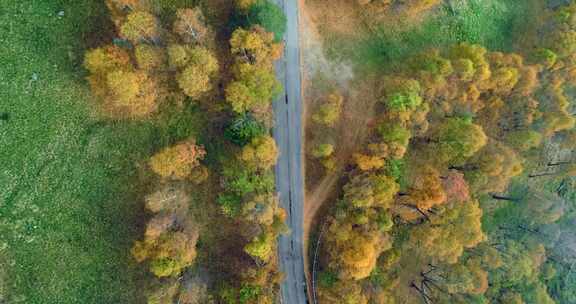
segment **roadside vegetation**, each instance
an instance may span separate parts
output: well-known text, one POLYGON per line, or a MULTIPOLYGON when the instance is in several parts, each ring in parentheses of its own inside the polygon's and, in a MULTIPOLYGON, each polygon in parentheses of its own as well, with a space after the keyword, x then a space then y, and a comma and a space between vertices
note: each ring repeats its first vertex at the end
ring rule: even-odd
MULTIPOLYGON (((363 1, 349 4, 361 17, 368 37, 379 43, 370 46, 373 57, 356 57, 357 52, 339 53, 337 59, 353 63, 356 78, 344 88, 335 82, 323 88, 324 96, 311 102, 310 129, 308 133, 309 168, 315 169, 307 176, 338 176, 316 220, 320 247, 312 249, 311 265, 314 294, 320 303, 568 303, 574 300, 571 273, 575 255, 571 237, 566 234, 574 220, 574 156, 570 136, 574 132, 572 58, 575 53, 573 31, 574 3, 543 8, 535 15, 531 1, 489 1, 481 6, 477 1, 465 1, 456 7, 447 2, 422 1, 402 2, 363 1), (378 15, 378 7, 383 17, 393 11, 412 21, 409 28, 400 34, 385 24, 387 19, 378 15), (344 132, 363 117, 366 134, 351 144, 342 141, 344 132), (449 8, 453 18, 442 19, 443 32, 432 26, 438 16, 445 16, 449 8), (369 95, 356 92, 368 88, 375 92, 370 107, 362 102, 369 95), (525 27, 520 27, 519 19, 531 17, 535 20, 525 27), (346 111, 360 105, 364 111, 346 111), (524 14, 508 8, 524 8, 524 14), (503 14, 490 20, 487 14, 503 14), (504 28, 513 29, 511 37, 504 28), (372 12, 362 15, 364 8, 372 12)), ((330 51, 339 50, 333 39, 363 41, 322 23, 317 25, 330 51)), ((328 12, 317 12, 318 20, 329 20, 328 12)), ((323 1, 310 1, 312 7, 323 1)), ((312 183, 309 191, 316 193, 312 183)))

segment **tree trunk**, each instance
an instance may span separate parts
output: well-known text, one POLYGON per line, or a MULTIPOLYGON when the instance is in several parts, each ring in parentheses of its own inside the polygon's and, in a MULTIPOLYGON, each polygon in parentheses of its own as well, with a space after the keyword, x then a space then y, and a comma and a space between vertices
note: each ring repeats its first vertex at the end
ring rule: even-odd
MULTIPOLYGON (((428 286, 428 284, 429 284, 434 287, 439 291, 443 293, 448 295, 449 293, 445 290, 442 288, 432 280, 428 279, 426 279, 422 281, 424 285, 428 286)), ((428 288, 430 289, 429 286, 428 288)))
POLYGON ((528 177, 531 178, 546 176, 552 176, 558 174, 555 172, 543 172, 545 173, 529 174, 528 177))
POLYGON ((518 199, 504 196, 502 196, 495 194, 491 194, 491 197, 494 199, 498 200, 502 200, 516 202, 518 201, 518 199))
POLYGON ((516 226, 518 227, 518 228, 524 231, 531 233, 538 234, 540 233, 539 229, 531 228, 524 225, 520 225, 522 224, 516 226))
POLYGON ((426 293, 422 288, 418 287, 414 281, 412 281, 410 285, 410 287, 414 288, 420 295, 423 299, 425 303, 426 304, 430 304, 433 302, 431 302, 429 297, 426 293))
POLYGON ((406 204, 402 204, 402 205, 417 211, 417 212, 423 216, 424 216, 425 220, 430 221, 428 214, 427 214, 422 210, 418 207, 414 205, 406 204))
POLYGON ((557 166, 569 164, 574 163, 571 161, 558 161, 560 162, 551 163, 553 162, 548 163, 547 166, 557 166))
POLYGON ((477 165, 472 165, 466 164, 468 165, 460 166, 451 166, 448 168, 452 170, 463 171, 461 172, 468 171, 472 171, 477 170, 479 169, 477 165))

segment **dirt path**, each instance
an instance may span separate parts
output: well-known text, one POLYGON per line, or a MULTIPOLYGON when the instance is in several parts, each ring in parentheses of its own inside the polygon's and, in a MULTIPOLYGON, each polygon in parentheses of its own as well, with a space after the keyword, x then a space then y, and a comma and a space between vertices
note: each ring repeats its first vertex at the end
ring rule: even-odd
MULTIPOLYGON (((351 64, 344 62, 333 62, 326 56, 322 38, 314 21, 314 9, 308 12, 303 0, 299 0, 301 4, 300 27, 300 43, 302 52, 303 72, 303 84, 304 106, 308 112, 315 107, 315 103, 333 89, 345 96, 342 119, 335 128, 336 137, 335 142, 335 156, 337 160, 336 170, 324 175, 318 181, 309 181, 315 185, 308 189, 305 198, 303 224, 304 267, 308 286, 309 298, 312 291, 310 262, 308 254, 310 234, 318 223, 314 221, 322 207, 330 203, 329 199, 335 194, 336 188, 353 153, 359 150, 367 135, 367 130, 366 126, 372 116, 372 110, 374 102, 374 84, 372 80, 353 81, 355 75, 351 64)), ((307 113, 304 121, 308 121, 311 113, 307 113)), ((317 170, 316 166, 310 166, 307 170, 317 170)), ((308 137, 306 144, 310 144, 308 137)))

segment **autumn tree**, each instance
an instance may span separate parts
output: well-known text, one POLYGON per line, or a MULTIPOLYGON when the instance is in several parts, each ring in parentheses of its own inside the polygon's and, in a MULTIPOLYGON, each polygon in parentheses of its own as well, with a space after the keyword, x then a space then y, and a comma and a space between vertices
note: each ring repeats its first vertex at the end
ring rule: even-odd
POLYGON ((196 243, 198 239, 198 229, 188 214, 188 203, 189 199, 182 189, 166 186, 155 193, 147 197, 147 209, 155 214, 149 222, 148 222, 143 240, 135 242, 131 252, 135 259, 139 262, 149 261, 149 270, 158 277, 164 277, 175 276, 181 273, 183 269, 191 265, 196 257, 196 243))
MULTIPOLYGON (((410 71, 416 74, 420 74, 419 77, 423 78, 427 78, 428 76, 441 77, 445 77, 449 76, 454 73, 454 69, 453 64, 449 59, 443 57, 439 50, 433 49, 419 54, 413 57, 408 59, 410 71)), ((424 90, 427 88, 421 88, 424 90)))
POLYGON ((312 120, 316 123, 330 127, 333 127, 340 117, 342 112, 343 101, 344 99, 342 95, 336 92, 329 94, 326 98, 321 101, 321 104, 317 110, 312 116, 312 120))
POLYGON ((555 193, 550 193, 529 187, 521 187, 517 185, 515 190, 516 194, 509 196, 498 194, 492 194, 492 198, 499 200, 505 200, 514 203, 514 211, 517 216, 522 216, 522 221, 524 225, 532 225, 537 224, 538 226, 546 224, 550 224, 560 219, 566 210, 566 202, 555 193))
POLYGON ((439 159, 441 162, 446 163, 462 161, 472 156, 486 144, 487 138, 481 126, 475 124, 462 118, 449 118, 444 120, 430 132, 428 139, 430 142, 430 148, 434 150, 434 157, 439 159))
POLYGON ((327 253, 326 260, 328 268, 336 273, 341 280, 359 280, 368 277, 376 265, 377 259, 382 251, 389 249, 390 245, 390 241, 386 235, 377 231, 367 231, 360 228, 347 221, 332 221, 328 228, 328 233, 331 237, 327 238, 324 245, 327 253))
POLYGON ((533 125, 542 115, 539 108, 540 102, 532 97, 516 96, 504 98, 493 96, 484 101, 484 107, 478 112, 477 123, 481 125, 491 137, 498 138, 505 138, 509 136, 509 133, 530 131, 533 125))
POLYGON ((84 65, 89 71, 95 75, 101 75, 116 70, 130 68, 130 56, 127 51, 117 46, 110 45, 104 47, 93 49, 87 52, 84 59, 84 65))
POLYGON ((206 153, 203 147, 196 144, 194 138, 185 142, 180 143, 174 146, 166 148, 153 156, 151 158, 149 163, 152 170, 162 178, 171 179, 185 179, 191 176, 193 170, 199 166, 199 162, 203 159, 206 153))
POLYGON ((111 18, 117 27, 118 26, 124 23, 126 19, 126 15, 130 12, 135 11, 148 11, 150 8, 148 1, 136 0, 105 0, 106 4, 110 12, 111 18))
POLYGON ((149 259, 150 265, 150 271, 158 277, 174 276, 180 274, 183 269, 191 265, 196 256, 195 246, 198 238, 198 231, 187 231, 186 233, 182 232, 176 232, 166 233, 154 240, 146 239, 143 241, 137 241, 132 250, 132 254, 139 263, 149 259))
POLYGON ((540 104, 540 108, 543 113, 540 120, 538 121, 541 133, 548 137, 552 136, 554 133, 572 129, 576 124, 576 118, 569 112, 570 104, 569 100, 565 93, 564 87, 565 81, 560 79, 549 84, 544 91, 540 104))
POLYGON ((344 194, 335 213, 335 217, 330 220, 327 232, 328 236, 323 245, 327 254, 324 260, 325 266, 342 280, 359 280, 368 277, 375 267, 379 255, 390 248, 391 243, 387 233, 393 226, 391 214, 387 212, 399 188, 393 177, 371 173, 363 173, 352 176, 349 182, 344 187, 344 194))
POLYGON ((145 11, 136 11, 129 14, 128 15, 125 22, 120 26, 120 35, 135 44, 142 42, 145 42, 149 44, 155 44, 160 36, 160 27, 155 16, 145 11))
POLYGON ((491 141, 463 166, 452 166, 453 169, 462 170, 474 191, 485 192, 503 192, 506 188, 511 178, 519 175, 523 170, 522 160, 515 151, 501 143, 493 141, 491 141))
POLYGON ((250 144, 244 146, 239 156, 240 160, 246 163, 247 166, 255 168, 265 169, 269 169, 275 164, 278 157, 278 150, 275 142, 273 138, 269 136, 262 136, 253 139, 250 144))
POLYGON ((423 168, 418 168, 421 170, 412 170, 408 179, 408 187, 405 193, 402 192, 398 201, 399 205, 395 207, 395 210, 403 219, 408 220, 424 217, 428 219, 427 211, 434 207, 445 203, 447 198, 443 186, 441 177, 438 171, 431 167, 427 167, 423 168))
POLYGON ((380 136, 382 141, 387 144, 390 149, 395 145, 401 147, 405 149, 408 145, 411 137, 411 132, 406 128, 397 124, 390 122, 385 122, 378 126, 377 132, 378 132, 380 136))
POLYGON ((219 67, 216 57, 208 48, 214 38, 204 21, 200 9, 179 9, 173 26, 176 37, 163 29, 158 18, 152 14, 152 10, 147 1, 123 0, 108 0, 107 3, 111 11, 120 36, 127 41, 89 51, 86 55, 85 66, 90 72, 89 80, 94 94, 102 104, 103 113, 114 118, 138 118, 145 117, 157 110, 159 102, 168 98, 182 100, 184 96, 182 92, 191 97, 197 99, 210 90, 219 67), (174 90, 174 86, 170 83, 174 78, 183 92, 174 90))
POLYGON ((182 9, 178 9, 176 13, 176 19, 173 25, 173 31, 186 43, 200 45, 210 45, 213 34, 207 24, 201 9, 197 7, 193 9, 188 8, 182 9))
POLYGON ((234 0, 234 3, 237 9, 245 11, 246 11, 258 0, 234 0))
MULTIPOLYGON (((123 71, 119 70, 108 73, 105 80, 103 90, 105 90, 104 97, 105 108, 111 115, 115 115, 133 117, 142 117, 156 110, 156 101, 159 94, 155 80, 144 73, 123 71)), ((92 87, 99 86, 95 82, 92 87)))
POLYGON ((318 293, 318 298, 321 303, 325 303, 354 304, 368 304, 368 299, 364 293, 359 283, 355 282, 350 282, 341 280, 327 286, 320 286, 318 293))
POLYGON ((410 233, 410 243, 413 248, 427 253, 434 261, 448 263, 452 264, 456 263, 466 248, 473 248, 486 238, 481 228, 481 223, 482 211, 477 201, 469 201, 462 203, 455 203, 445 207, 438 215, 431 216, 429 221, 412 229, 410 233))
POLYGON ((172 56, 170 60, 174 65, 178 65, 181 69, 176 77, 179 86, 186 95, 193 98, 197 98, 201 96, 212 88, 212 80, 219 68, 217 59, 215 57, 208 49, 201 47, 188 48, 186 47, 172 46, 169 50, 169 56, 172 56), (179 53, 183 51, 186 54, 179 53))
POLYGON ((313 149, 311 153, 313 157, 318 158, 326 158, 331 156, 334 152, 334 146, 331 144, 320 144, 313 148, 313 149))
POLYGON ((134 10, 138 8, 144 8, 145 2, 146 1, 138 0, 106 0, 107 4, 112 7, 114 7, 120 10, 134 10))
MULTIPOLYGON (((491 272, 490 279, 490 289, 486 294, 492 298, 498 298, 502 302, 504 296, 508 297, 506 291, 514 290, 521 295, 522 300, 526 300, 527 303, 554 303, 539 278, 542 265, 546 260, 546 250, 542 244, 530 242, 526 244, 510 240, 498 245, 498 249, 502 251, 503 265, 491 272)), ((513 299, 518 297, 510 294, 513 299)))
POLYGON ((457 74, 467 70, 470 70, 465 74, 470 74, 469 80, 479 81, 483 81, 489 78, 491 74, 490 71, 490 66, 488 61, 485 56, 487 52, 485 48, 479 45, 475 45, 466 43, 462 43, 451 46, 447 53, 447 57, 451 60, 456 61, 464 61, 468 60, 472 64, 463 64, 468 67, 464 69, 455 68, 457 74))
POLYGON ((170 69, 181 69, 186 67, 190 60, 191 47, 186 45, 180 44, 172 44, 167 47, 168 58, 170 69))
POLYGON ((281 87, 272 70, 256 65, 243 63, 236 65, 234 72, 235 78, 226 89, 226 99, 236 113, 244 113, 248 111, 254 110, 260 107, 267 107, 275 96, 280 92, 281 87))
POLYGON ((343 199, 352 206, 357 208, 361 208, 377 206, 385 208, 389 207, 399 189, 399 185, 395 182, 393 178, 384 175, 370 174, 366 173, 364 174, 354 176, 344 187, 344 194, 343 199))
POLYGON ((257 65, 271 68, 273 61, 279 59, 282 53, 281 45, 274 42, 273 34, 267 32, 258 26, 250 30, 247 30, 240 28, 234 31, 230 40, 231 50, 233 56, 240 62, 248 63, 252 65, 257 65))
POLYGON ((543 138, 541 134, 535 131, 529 130, 523 130, 511 132, 507 134, 505 140, 510 146, 516 150, 521 151, 526 151, 532 148, 535 148, 540 146, 542 142, 543 138))
POLYGON ((420 273, 420 278, 419 283, 421 287, 416 289, 423 294, 423 296, 435 299, 441 303, 450 303, 444 301, 451 300, 460 303, 457 299, 462 296, 479 295, 483 295, 488 288, 488 272, 483 268, 479 257, 474 256, 470 256, 463 259, 459 263, 453 264, 438 264, 440 265, 429 264, 427 268, 420 273))
POLYGON ((568 130, 561 133, 560 134, 562 140, 561 141, 561 148, 568 149, 576 150, 576 129, 571 129, 573 130, 568 130))
POLYGON ((465 179, 464 174, 455 170, 450 170, 448 173, 440 177, 442 181, 442 185, 448 202, 462 202, 470 200, 471 195, 469 187, 467 182, 465 179))
POLYGON ((278 204, 278 198, 274 195, 270 193, 261 194, 255 195, 249 200, 243 203, 241 214, 242 213, 242 218, 248 221, 262 225, 269 226, 274 223, 275 216, 278 216, 278 204))
POLYGON ((364 171, 366 171, 378 169, 382 168, 385 166, 386 162, 384 158, 378 155, 369 155, 358 153, 354 153, 353 156, 354 161, 358 167, 359 168, 364 171))
MULTIPOLYGON (((399 131, 399 137, 391 137, 393 136, 397 136, 392 133, 385 133, 390 143, 372 143, 367 145, 367 147, 363 153, 354 153, 352 156, 354 163, 363 171, 367 171, 381 169, 386 167, 386 165, 394 164, 401 160, 406 152, 408 148, 403 144, 407 143, 401 134, 405 129, 392 129, 391 132, 399 131)), ((404 133, 408 136, 410 134, 404 133)))
POLYGON ((250 243, 248 243, 244 248, 245 252, 251 256, 260 260, 263 262, 268 262, 270 259, 274 251, 275 238, 273 234, 269 232, 265 232, 255 237, 250 243))
POLYGON ((130 58, 130 54, 122 48, 115 46, 105 46, 105 47, 94 49, 86 53, 84 64, 91 74, 88 78, 93 93, 102 106, 102 112, 108 116, 113 117, 125 117, 136 118, 143 117, 155 111, 162 92, 157 81, 144 71, 136 70, 132 64, 130 58))
POLYGON ((135 47, 134 55, 136 60, 137 65, 140 69, 152 72, 160 70, 166 68, 167 59, 167 55, 165 49, 158 47, 146 44, 140 44, 135 47))
POLYGON ((421 88, 419 82, 413 79, 395 78, 385 79, 385 96, 383 100, 384 104, 392 111, 403 111, 412 110, 419 106, 422 102, 422 98, 420 95, 421 88))

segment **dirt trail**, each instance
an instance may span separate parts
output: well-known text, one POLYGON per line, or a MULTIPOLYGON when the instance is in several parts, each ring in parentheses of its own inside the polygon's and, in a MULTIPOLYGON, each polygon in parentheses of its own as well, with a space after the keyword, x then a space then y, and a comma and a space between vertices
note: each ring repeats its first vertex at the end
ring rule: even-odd
MULTIPOLYGON (((334 62, 325 56, 322 38, 314 21, 314 13, 317 13, 317 8, 305 6, 304 0, 300 0, 301 5, 300 18, 300 45, 302 53, 303 91, 305 111, 305 122, 310 120, 310 109, 314 107, 316 102, 334 89, 341 93, 345 98, 342 119, 336 127, 335 154, 337 161, 336 169, 315 182, 313 188, 309 188, 305 196, 303 226, 303 239, 305 272, 308 282, 308 292, 312 291, 308 255, 308 241, 313 228, 314 220, 318 212, 336 190, 337 185, 353 153, 359 151, 367 136, 367 126, 373 115, 372 111, 375 99, 375 85, 373 79, 354 80, 355 75, 351 64, 344 62, 334 62)), ((307 170, 314 170, 311 165, 307 170)))
MULTIPOLYGON (((321 180, 317 182, 313 189, 307 192, 304 209, 304 241, 305 250, 307 250, 307 242, 313 221, 318 211, 332 193, 336 190, 335 187, 338 181, 342 176, 344 169, 350 161, 352 154, 360 151, 364 142, 368 135, 367 123, 371 120, 374 97, 356 93, 362 91, 373 91, 371 90, 353 90, 344 106, 342 120, 339 126, 337 126, 336 156, 337 162, 336 169, 327 175, 323 176, 321 180)), ((364 86, 369 85, 364 82, 364 86)))
MULTIPOLYGON (((318 77, 328 77, 340 87, 347 86, 348 82, 353 76, 351 67, 343 64, 334 64, 329 61, 324 54, 323 44, 312 18, 308 11, 304 0, 300 0, 301 5, 300 20, 300 45, 302 53, 303 92, 307 113, 319 93, 314 86, 318 77), (332 79, 335 75, 337 79, 332 79)), ((307 193, 305 200, 304 213, 304 252, 307 253, 307 242, 311 224, 315 214, 339 177, 338 170, 335 170, 335 172, 323 178, 314 191, 307 193)), ((309 118, 306 112, 305 121, 309 118)))

